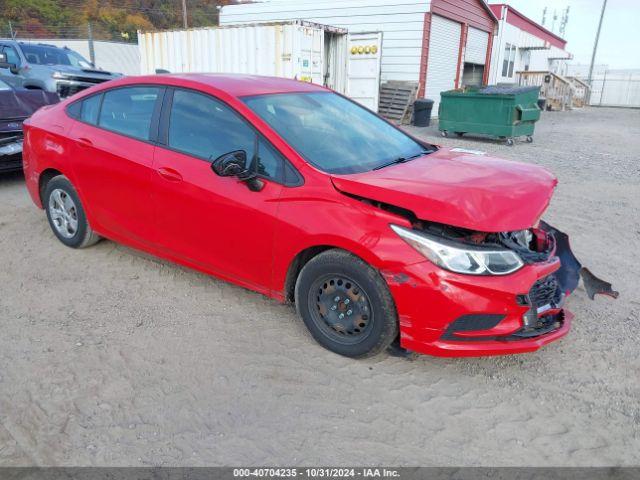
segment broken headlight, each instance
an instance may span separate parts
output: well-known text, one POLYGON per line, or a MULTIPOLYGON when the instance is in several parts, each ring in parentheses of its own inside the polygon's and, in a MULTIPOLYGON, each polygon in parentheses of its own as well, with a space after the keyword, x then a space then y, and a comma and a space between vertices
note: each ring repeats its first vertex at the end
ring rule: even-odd
POLYGON ((458 273, 476 275, 507 275, 520 269, 524 264, 520 257, 512 251, 505 249, 476 247, 422 233, 395 225, 390 225, 394 232, 433 263, 444 269, 458 273))

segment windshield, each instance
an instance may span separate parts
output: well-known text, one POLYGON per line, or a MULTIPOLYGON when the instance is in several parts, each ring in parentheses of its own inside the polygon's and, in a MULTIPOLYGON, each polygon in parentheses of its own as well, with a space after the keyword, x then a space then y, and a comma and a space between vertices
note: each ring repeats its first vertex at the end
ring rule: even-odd
POLYGON ((13 89, 7 84, 1 80, 0 81, 0 91, 9 90, 13 89))
POLYGON ((91 63, 77 53, 71 50, 59 48, 51 46, 33 45, 21 45, 22 50, 26 58, 28 63, 40 65, 67 65, 80 68, 91 68, 91 63))
POLYGON ((263 95, 243 98, 243 102, 264 120, 301 155, 316 167, 328 173, 343 174, 358 173, 375 169, 399 160, 413 158, 422 154, 426 149, 405 134, 362 107, 336 94, 328 92, 312 92, 263 95))

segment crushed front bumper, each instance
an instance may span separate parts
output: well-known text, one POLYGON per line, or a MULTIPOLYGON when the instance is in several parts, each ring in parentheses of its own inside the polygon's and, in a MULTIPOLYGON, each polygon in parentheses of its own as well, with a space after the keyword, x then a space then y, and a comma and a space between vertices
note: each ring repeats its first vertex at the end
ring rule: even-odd
POLYGON ((582 267, 571 251, 567 236, 545 224, 542 228, 552 230, 556 239, 555 250, 547 261, 527 265, 518 271, 506 276, 475 276, 458 274, 441 269, 427 261, 403 267, 401 271, 382 271, 395 300, 400 323, 400 346, 408 350, 438 356, 483 356, 531 352, 566 335, 570 329, 573 315, 564 308, 565 300, 578 285, 582 267))

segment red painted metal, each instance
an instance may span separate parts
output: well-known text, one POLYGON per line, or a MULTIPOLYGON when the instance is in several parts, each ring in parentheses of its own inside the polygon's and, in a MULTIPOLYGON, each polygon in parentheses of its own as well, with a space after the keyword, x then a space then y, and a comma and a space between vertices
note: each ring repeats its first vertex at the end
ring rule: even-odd
POLYGON ((455 88, 459 88, 461 75, 463 69, 464 61, 464 57, 467 39, 469 26, 466 22, 462 24, 460 39, 458 55, 458 61, 455 82, 455 88))
POLYGON ((483 73, 483 84, 486 85, 489 83, 489 77, 491 66, 491 56, 492 52, 494 35, 493 34, 489 34, 487 51, 485 61, 485 67, 483 73))
POLYGON ((423 98, 425 94, 428 63, 429 46, 431 25, 431 14, 427 12, 424 15, 423 32, 421 52, 419 87, 417 95, 418 98, 423 98))
POLYGON ((484 155, 480 156, 441 148, 438 152, 391 168, 345 176, 333 176, 332 180, 338 190, 408 209, 420 218, 440 223, 486 232, 514 231, 528 228, 535 224, 547 207, 557 182, 556 178, 543 167, 500 159, 484 155))
POLYGON ((469 25, 489 33, 489 40, 487 50, 487 59, 483 76, 483 81, 487 83, 491 55, 492 41, 497 25, 497 19, 489 5, 482 0, 432 0, 430 7, 431 12, 426 14, 424 20, 420 70, 420 84, 418 94, 418 98, 424 97, 426 86, 431 19, 434 14, 462 23, 462 32, 460 41, 455 88, 459 86, 467 35, 469 25))
POLYGON ((571 314, 564 312, 567 320, 559 330, 536 338, 505 342, 487 338, 470 341, 446 341, 441 338, 448 325, 463 314, 485 312, 506 316, 490 333, 506 336, 520 327, 526 308, 516 303, 516 295, 528 293, 533 283, 560 268, 559 259, 528 265, 507 276, 474 277, 445 271, 426 259, 391 230, 390 223, 411 228, 408 218, 359 200, 359 196, 410 209, 421 219, 487 231, 514 230, 534 226, 547 205, 556 181, 546 170, 535 166, 441 149, 437 153, 378 171, 353 175, 328 175, 311 166, 237 97, 241 95, 295 91, 324 91, 322 87, 290 80, 240 76, 195 75, 130 77, 98 85, 55 106, 37 111, 25 124, 24 163, 27 188, 35 204, 42 208, 39 184, 42 173, 52 168, 68 177, 77 190, 92 228, 104 237, 241 285, 282 301, 286 299, 286 278, 299 253, 317 246, 346 249, 379 270, 393 295, 400 322, 401 345, 417 352, 449 356, 489 355, 532 351, 568 332, 571 314), (96 91, 140 83, 190 87, 225 101, 269 140, 290 161, 304 179, 303 186, 287 187, 267 181, 264 190, 254 193, 236 179, 216 177, 207 162, 179 154, 152 143, 135 140, 78 122, 65 115, 66 105, 96 91))
POLYGON ((488 32, 493 33, 497 24, 497 19, 492 11, 486 3, 482 0, 432 0, 430 9, 432 13, 442 16, 461 23, 466 23, 474 27, 488 32))
POLYGON ((549 42, 549 44, 561 49, 565 49, 567 41, 521 13, 509 5, 503 4, 493 4, 489 6, 495 15, 501 20, 503 15, 503 7, 506 7, 506 22, 543 40, 549 42))

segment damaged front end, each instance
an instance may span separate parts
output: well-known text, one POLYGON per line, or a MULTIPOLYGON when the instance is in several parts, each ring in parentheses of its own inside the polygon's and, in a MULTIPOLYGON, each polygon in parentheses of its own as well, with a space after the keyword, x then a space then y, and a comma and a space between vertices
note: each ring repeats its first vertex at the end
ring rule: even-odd
POLYGON ((447 341, 467 341, 480 338, 485 341, 505 342, 537 338, 560 330, 566 320, 563 308, 565 300, 577 287, 581 277, 589 298, 593 299, 596 294, 605 294, 617 299, 618 293, 611 289, 611 284, 597 278, 577 260, 570 247, 567 235, 543 221, 535 227, 520 231, 488 233, 414 219, 412 223, 413 229, 391 226, 396 233, 433 263, 446 270, 467 275, 488 276, 503 276, 512 274, 529 265, 538 266, 555 263, 556 269, 533 282, 528 292, 516 295, 515 301, 518 306, 527 308, 518 327, 507 334, 501 334, 499 325, 506 317, 497 314, 463 315, 449 324, 441 339, 447 341))

